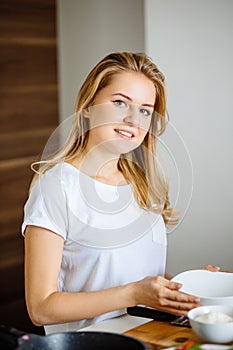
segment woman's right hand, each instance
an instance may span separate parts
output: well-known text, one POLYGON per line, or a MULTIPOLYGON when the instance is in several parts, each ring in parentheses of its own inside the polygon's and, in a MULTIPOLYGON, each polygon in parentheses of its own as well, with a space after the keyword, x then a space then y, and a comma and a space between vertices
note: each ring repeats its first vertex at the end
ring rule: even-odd
POLYGON ((200 299, 196 297, 179 291, 182 286, 182 284, 176 282, 170 281, 160 276, 155 276, 153 277, 147 277, 135 283, 135 294, 136 305, 144 305, 163 311, 171 313, 177 315, 186 315, 189 310, 195 307, 199 306, 200 299))

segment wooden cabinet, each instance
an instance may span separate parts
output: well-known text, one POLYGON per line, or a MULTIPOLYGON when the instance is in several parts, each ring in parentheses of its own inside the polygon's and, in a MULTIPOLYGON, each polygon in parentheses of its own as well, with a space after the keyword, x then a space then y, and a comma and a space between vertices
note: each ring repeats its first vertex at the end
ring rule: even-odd
POLYGON ((27 197, 31 177, 30 162, 38 159, 49 136, 58 124, 58 113, 57 54, 56 27, 56 0, 0 0, 0 7, 0 279, 1 283, 0 294, 0 324, 8 324, 24 330, 39 333, 43 332, 42 328, 34 327, 27 316, 24 298, 23 250, 23 238, 20 233, 23 214, 23 207, 27 197))

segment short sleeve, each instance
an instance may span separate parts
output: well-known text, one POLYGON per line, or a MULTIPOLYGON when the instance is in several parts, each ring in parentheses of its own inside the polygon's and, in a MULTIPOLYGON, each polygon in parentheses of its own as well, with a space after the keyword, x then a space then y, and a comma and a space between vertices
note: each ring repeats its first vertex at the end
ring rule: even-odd
POLYGON ((39 179, 35 183, 32 188, 28 199, 25 205, 24 210, 24 220, 22 226, 22 234, 24 235, 25 230, 28 225, 38 226, 52 231, 66 239, 68 230, 66 202, 66 197, 64 188, 63 183, 59 177, 51 172, 49 171, 44 174, 40 175, 39 179))

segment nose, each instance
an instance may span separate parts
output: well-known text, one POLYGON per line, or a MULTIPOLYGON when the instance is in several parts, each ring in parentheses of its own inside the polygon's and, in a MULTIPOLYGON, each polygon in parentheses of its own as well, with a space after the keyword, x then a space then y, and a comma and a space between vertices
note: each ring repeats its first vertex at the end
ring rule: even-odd
POLYGON ((128 109, 127 112, 126 116, 123 119, 124 122, 130 125, 136 126, 140 126, 140 113, 138 109, 138 106, 136 105, 131 104, 128 109))

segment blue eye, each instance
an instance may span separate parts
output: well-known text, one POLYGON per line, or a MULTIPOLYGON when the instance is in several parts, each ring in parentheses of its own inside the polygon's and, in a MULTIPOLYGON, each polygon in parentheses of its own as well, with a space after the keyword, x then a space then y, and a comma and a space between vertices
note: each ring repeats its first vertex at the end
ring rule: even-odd
POLYGON ((152 112, 150 110, 142 108, 141 110, 140 108, 140 113, 141 113, 145 116, 151 116, 152 114, 152 112))
POLYGON ((116 105, 122 107, 128 107, 126 102, 125 102, 121 100, 113 100, 115 101, 111 101, 116 105))

